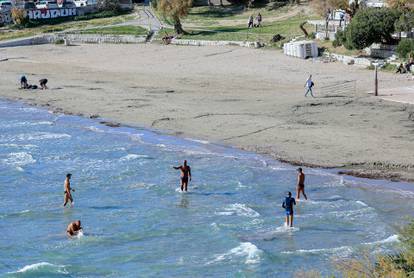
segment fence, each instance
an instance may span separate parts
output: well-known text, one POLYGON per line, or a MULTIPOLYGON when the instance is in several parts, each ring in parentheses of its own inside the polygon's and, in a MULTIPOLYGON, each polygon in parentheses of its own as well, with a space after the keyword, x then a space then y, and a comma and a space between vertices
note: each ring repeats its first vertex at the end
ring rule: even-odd
POLYGON ((319 95, 326 98, 333 97, 346 97, 356 93, 356 80, 350 80, 348 81, 340 82, 323 86, 319 88, 315 87, 319 95))

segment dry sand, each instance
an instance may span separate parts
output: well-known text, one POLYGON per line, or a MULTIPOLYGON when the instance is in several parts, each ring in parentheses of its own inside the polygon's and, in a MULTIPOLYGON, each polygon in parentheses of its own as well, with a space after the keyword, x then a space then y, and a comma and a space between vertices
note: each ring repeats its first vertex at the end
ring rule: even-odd
MULTIPOLYGON (((125 124, 151 128, 181 136, 207 140, 270 155, 281 160, 303 165, 329 167, 344 167, 340 170, 367 177, 380 177, 399 180, 414 181, 414 105, 387 101, 368 94, 373 86, 373 72, 353 66, 336 63, 326 64, 310 60, 306 61, 288 57, 277 51, 224 47, 189 47, 150 45, 85 45, 68 47, 51 45, 38 46, 9 48, 0 50, 0 59, 9 59, 0 63, 0 96, 10 99, 19 99, 28 103, 46 106, 57 111, 87 116, 95 115, 125 124), (26 74, 31 84, 44 77, 49 79, 50 90, 18 90, 18 80, 21 74, 26 74), (304 83, 309 73, 314 75, 316 99, 303 97, 304 83), (345 91, 328 86, 353 80, 345 91)), ((414 85, 406 76, 380 73, 380 88, 384 90, 414 85)))

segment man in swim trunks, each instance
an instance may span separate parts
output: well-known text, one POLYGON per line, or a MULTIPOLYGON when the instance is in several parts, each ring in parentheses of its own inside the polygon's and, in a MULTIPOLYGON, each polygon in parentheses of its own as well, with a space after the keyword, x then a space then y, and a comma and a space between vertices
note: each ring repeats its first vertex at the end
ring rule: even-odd
POLYGON ((298 172, 297 189, 296 187, 297 191, 296 197, 299 201, 300 197, 300 193, 302 193, 305 199, 306 200, 307 200, 307 196, 305 193, 305 175, 303 172, 302 168, 298 168, 297 170, 298 172))
POLYGON ((191 170, 190 166, 187 165, 187 160, 184 160, 184 165, 183 165, 177 167, 173 167, 174 169, 182 171, 181 172, 181 191, 187 191, 188 181, 189 179, 191 182, 191 170))
POLYGON ((285 222, 287 227, 293 227, 293 214, 294 216, 293 206, 296 205, 295 199, 291 197, 291 192, 288 192, 284 202, 283 201, 282 207, 285 209, 286 213, 286 218, 285 222))
POLYGON ((75 190, 71 188, 70 184, 70 180, 72 175, 69 172, 66 176, 66 178, 64 184, 64 202, 63 206, 65 207, 69 200, 70 201, 72 207, 73 201, 73 197, 72 199, 71 191, 75 192, 75 190))
POLYGON ((81 221, 79 220, 72 222, 67 226, 66 234, 67 232, 68 237, 76 236, 82 229, 81 225, 81 221))

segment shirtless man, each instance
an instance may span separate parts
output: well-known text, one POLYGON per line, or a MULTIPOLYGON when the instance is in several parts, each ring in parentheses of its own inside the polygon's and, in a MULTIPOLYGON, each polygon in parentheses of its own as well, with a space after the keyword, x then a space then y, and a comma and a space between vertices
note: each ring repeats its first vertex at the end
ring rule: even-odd
POLYGON ((305 193, 305 174, 303 172, 302 168, 299 168, 297 169, 298 173, 297 190, 297 192, 296 199, 300 200, 300 193, 302 193, 306 201, 307 199, 307 195, 305 193))
POLYGON ((81 225, 81 221, 79 220, 72 222, 67 226, 66 234, 67 232, 68 237, 72 237, 77 235, 82 229, 81 225))
POLYGON ((181 172, 181 191, 187 191, 188 181, 189 179, 191 182, 191 170, 190 166, 187 165, 187 161, 185 159, 184 161, 184 165, 179 166, 177 167, 173 167, 174 169, 182 171, 181 172))
POLYGON ((68 201, 70 201, 72 207, 73 203, 73 199, 71 193, 71 191, 75 192, 75 190, 71 188, 70 184, 70 180, 72 175, 69 172, 66 176, 66 178, 64 184, 64 202, 63 206, 65 207, 67 205, 68 201))

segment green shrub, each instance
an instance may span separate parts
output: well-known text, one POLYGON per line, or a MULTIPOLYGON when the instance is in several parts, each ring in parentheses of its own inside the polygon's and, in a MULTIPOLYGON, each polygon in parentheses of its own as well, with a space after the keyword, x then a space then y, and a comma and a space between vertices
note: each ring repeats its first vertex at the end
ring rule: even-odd
POLYGON ((356 14, 351 22, 345 30, 345 38, 346 42, 342 44, 348 49, 361 49, 368 47, 374 43, 391 43, 393 40, 392 35, 395 31, 395 22, 400 18, 400 12, 396 10, 387 8, 367 8, 365 9, 360 9, 356 14))
POLYGON ((399 43, 396 50, 400 58, 407 58, 409 55, 410 54, 414 52, 414 40, 412 39, 402 39, 399 43))

